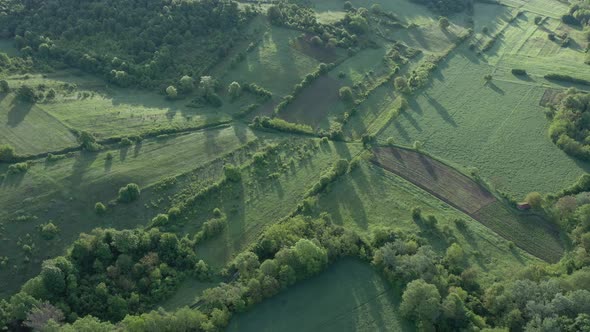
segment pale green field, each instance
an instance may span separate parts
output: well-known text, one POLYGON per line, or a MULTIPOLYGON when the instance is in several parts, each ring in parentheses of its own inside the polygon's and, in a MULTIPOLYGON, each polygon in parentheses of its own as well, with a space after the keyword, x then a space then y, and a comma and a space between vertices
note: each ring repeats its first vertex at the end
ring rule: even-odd
POLYGON ((18 101, 14 94, 0 94, 0 144, 8 144, 15 148, 17 154, 37 154, 49 151, 54 151, 78 145, 76 138, 65 124, 59 120, 43 110, 39 105, 33 105, 18 101))
POLYGON ((548 122, 544 115, 544 108, 538 105, 545 90, 534 82, 522 81, 512 77, 513 81, 495 80, 486 85, 483 76, 494 72, 494 67, 484 62, 470 51, 461 49, 440 65, 440 70, 435 71, 431 85, 410 102, 410 110, 403 112, 386 128, 379 138, 383 143, 390 135, 400 143, 410 145, 417 140, 424 143, 424 150, 434 155, 466 167, 477 167, 481 175, 496 188, 513 194, 520 198, 530 191, 555 192, 568 183, 572 183, 589 168, 569 157, 553 144, 547 134, 548 122))
POLYGON ((301 34, 300 32, 277 27, 273 27, 265 31, 261 42, 254 50, 248 53, 245 60, 241 62, 224 76, 223 80, 230 82, 233 80, 240 82, 255 83, 264 88, 272 92, 279 97, 290 93, 295 85, 301 82, 304 77, 315 70, 320 62, 304 54, 292 47, 291 41, 301 34))
POLYGON ((585 79, 590 79, 589 66, 583 63, 586 57, 584 50, 585 41, 583 33, 567 26, 555 19, 548 19, 542 26, 534 25, 534 14, 525 13, 512 23, 508 27, 490 50, 484 53, 486 59, 489 63, 506 72, 513 68, 525 69, 532 76, 540 77, 549 73, 559 73, 585 79), (572 41, 568 47, 561 47, 558 42, 552 41, 546 37, 549 32, 557 33, 567 31, 572 41))

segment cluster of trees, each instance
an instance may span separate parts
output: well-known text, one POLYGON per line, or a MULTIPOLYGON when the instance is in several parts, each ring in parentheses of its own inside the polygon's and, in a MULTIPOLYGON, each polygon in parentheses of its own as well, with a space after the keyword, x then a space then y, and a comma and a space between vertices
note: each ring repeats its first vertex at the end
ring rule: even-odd
POLYGON ((366 18, 368 14, 366 9, 360 13, 352 9, 348 12, 343 20, 333 24, 322 24, 317 21, 316 14, 313 9, 301 6, 296 4, 284 2, 270 6, 267 11, 268 18, 272 24, 289 27, 310 33, 319 38, 313 43, 319 45, 327 45, 345 48, 355 47, 358 43, 357 34, 362 34, 368 30, 368 24, 366 18))
POLYGON ((314 135, 314 130, 310 126, 302 124, 288 122, 282 119, 278 118, 272 118, 265 116, 261 117, 257 116, 252 120, 251 126, 255 128, 263 128, 293 133, 309 135, 314 135))
POLYGON ((590 160, 590 112, 588 112, 590 105, 590 95, 580 92, 578 92, 574 89, 569 89, 564 93, 559 95, 555 100, 554 104, 550 105, 551 109, 550 117, 552 116, 549 132, 551 139, 563 150, 567 153, 583 160, 590 160))
POLYGON ((161 232, 157 229, 143 230, 131 230, 97 229, 88 234, 84 234, 71 246, 66 255, 44 262, 40 274, 25 284, 20 293, 16 294, 7 302, 1 302, 0 325, 5 325, 11 321, 21 321, 27 318, 28 313, 46 300, 62 312, 68 321, 73 322, 79 317, 90 315, 105 320, 120 321, 125 315, 144 311, 173 291, 185 275, 194 271, 198 262, 193 248, 194 244, 187 237, 180 239, 174 234, 161 232))
POLYGON ((443 1, 437 0, 412 0, 412 1, 428 7, 431 10, 437 13, 444 15, 461 12, 470 6, 472 6, 472 1, 468 0, 441 0, 443 1))
POLYGON ((65 0, 57 2, 44 2, 13 0, 15 8, 20 8, 2 19, 6 24, 5 34, 15 37, 16 46, 26 55, 32 55, 38 60, 52 64, 57 62, 82 69, 88 72, 101 75, 116 84, 124 86, 133 85, 148 87, 167 86, 185 73, 201 74, 210 66, 226 55, 239 35, 240 28, 255 14, 249 6, 243 11, 239 9, 237 3, 230 0, 178 1, 149 0, 143 1, 92 0, 88 1, 65 0), (190 56, 180 57, 174 55, 190 52, 190 56), (195 48, 195 43, 201 47, 195 48))
POLYGON ((571 5, 568 13, 562 16, 562 21, 567 24, 574 25, 581 25, 586 26, 590 21, 590 4, 585 1, 577 1, 571 5))

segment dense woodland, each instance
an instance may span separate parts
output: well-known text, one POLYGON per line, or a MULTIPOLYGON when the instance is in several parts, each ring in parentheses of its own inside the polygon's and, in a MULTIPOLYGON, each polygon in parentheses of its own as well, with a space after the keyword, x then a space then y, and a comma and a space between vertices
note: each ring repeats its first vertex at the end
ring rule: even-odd
MULTIPOLYGON (((420 225, 421 232, 411 233, 392 226, 371 231, 370 236, 337 224, 330 213, 314 214, 319 197, 330 191, 331 185, 354 172, 364 155, 338 160, 316 180, 292 214, 264 229, 247 248, 236 255, 221 271, 214 271, 198 256, 197 244, 219 235, 227 225, 225 211, 216 208, 196 232, 179 234, 175 230, 192 217, 190 209, 225 190, 243 186, 242 168, 227 163, 221 168, 222 178, 147 222, 145 227, 128 230, 98 228, 74 241, 61 256, 43 261, 40 274, 27 282, 18 293, 0 301, 0 325, 8 330, 75 331, 222 331, 234 315, 252 309, 256 304, 324 271, 328 266, 346 257, 361 260, 375 268, 388 282, 403 291, 399 312, 420 331, 476 331, 485 330, 590 332, 590 203, 576 204, 577 195, 590 191, 590 177, 584 175, 573 186, 552 194, 526 197, 536 214, 553 221, 571 239, 571 247, 558 264, 533 264, 515 274, 510 282, 498 281, 487 287, 478 282, 478 270, 468 263, 467 253, 458 242, 455 231, 415 206, 411 211, 411 222, 420 225), (204 291, 192 306, 167 312, 157 306, 170 297, 187 278, 221 283, 204 291), (432 237, 443 243, 443 250, 436 250, 431 244, 432 237)), ((395 15, 377 9, 354 8, 350 2, 343 2, 344 18, 330 24, 318 22, 311 3, 277 2, 266 9, 225 0, 182 1, 164 0, 48 0, 0 0, 0 36, 13 39, 22 57, 9 57, 0 52, 0 63, 6 72, 51 71, 74 67, 103 78, 117 86, 156 90, 172 101, 198 90, 195 104, 221 107, 221 92, 236 100, 243 91, 262 103, 273 99, 273 93, 253 83, 233 82, 225 88, 207 72, 230 54, 250 21, 266 16, 270 24, 308 34, 316 47, 341 50, 350 56, 359 50, 378 47, 370 34, 376 16, 388 25, 399 21, 395 15)), ((388 84, 400 95, 395 115, 409 107, 406 97, 424 87, 443 56, 428 58, 406 74, 398 75, 399 68, 421 52, 400 43, 382 59, 389 71, 369 89, 361 85, 336 89, 347 110, 343 124, 376 87, 388 84)), ((572 89, 557 96, 547 114, 551 121, 549 136, 564 151, 583 160, 590 160, 590 96, 572 89)), ((331 140, 345 140, 341 127, 318 132, 309 125, 289 122, 278 117, 302 90, 336 66, 322 63, 293 88, 293 93, 278 99, 271 115, 255 116, 248 122, 253 129, 272 133, 279 132, 315 138, 310 149, 319 150, 331 140)), ((81 153, 93 153, 103 150, 102 144, 140 145, 142 136, 123 136, 100 142, 88 131, 75 131, 81 153)), ((106 205, 97 201, 93 211, 104 218, 113 218, 106 210, 139 200, 141 189, 132 182, 119 190, 117 197, 106 205)), ((2 79, 0 93, 13 92, 18 100, 32 104, 40 100, 54 100, 56 92, 23 85, 15 90, 2 79)), ((437 15, 450 15, 472 9, 473 2, 460 0, 430 1, 415 0, 437 15)), ((1 144, 0 162, 23 161, 9 165, 8 175, 25 174, 31 165, 12 146, 1 144)), ((254 167, 274 165, 289 168, 270 148, 251 155, 254 167)), ((573 6, 562 21, 586 25, 590 16, 586 3, 573 6)), ((378 144, 370 132, 359 139, 366 151, 378 144)), ((49 236, 59 231, 49 221, 40 230, 49 236)), ((259 105, 253 103, 234 117, 243 119, 259 105)), ((466 220, 456 218, 453 223, 458 230, 466 228, 466 220)), ((440 17, 438 25, 446 32, 451 23, 440 17)), ((456 40, 459 45, 474 33, 470 31, 456 40)), ((515 75, 526 76, 526 70, 512 70, 515 75)), ((60 158, 50 154, 45 158, 48 163, 60 158)), ((485 83, 493 87, 491 75, 486 75, 485 83)), ((151 135, 170 134, 164 129, 151 135)), ((416 140, 414 148, 419 151, 422 144, 416 140)), ((266 180, 280 175, 264 174, 266 180)))

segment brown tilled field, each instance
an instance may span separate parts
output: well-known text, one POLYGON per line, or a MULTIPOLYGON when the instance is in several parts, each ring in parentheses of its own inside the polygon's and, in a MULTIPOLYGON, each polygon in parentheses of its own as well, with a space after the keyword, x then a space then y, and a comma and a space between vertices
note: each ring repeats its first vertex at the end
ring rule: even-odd
POLYGON ((470 215, 476 212, 483 207, 496 201, 496 198, 486 189, 465 175, 442 163, 417 152, 400 148, 383 147, 375 149, 375 155, 373 162, 382 167, 402 177, 447 203, 470 215))
POLYGON ((559 232, 550 222, 536 215, 517 211, 497 199, 490 191, 467 176, 447 165, 415 151, 396 147, 380 147, 374 149, 373 163, 405 179, 436 197, 470 216, 506 239, 513 242, 524 250, 548 262, 558 262, 563 252, 562 244, 559 239, 559 232))

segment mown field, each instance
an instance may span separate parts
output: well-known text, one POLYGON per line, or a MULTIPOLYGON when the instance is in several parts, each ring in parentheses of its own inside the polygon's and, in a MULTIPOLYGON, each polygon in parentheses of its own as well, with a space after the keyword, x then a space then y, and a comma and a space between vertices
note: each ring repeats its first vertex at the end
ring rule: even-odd
POLYGON ((287 291, 260 304, 250 311, 239 315, 230 323, 227 331, 413 331, 411 324, 400 317, 397 309, 400 302, 400 292, 396 290, 380 276, 367 264, 356 260, 347 259, 336 263, 321 274, 297 285, 287 291))
POLYGON ((589 168, 569 157, 552 143, 547 134, 548 122, 544 114, 544 108, 539 104, 546 88, 527 81, 495 79, 486 84, 483 77, 494 72, 494 67, 465 47, 458 50, 434 72, 431 85, 409 102, 409 110, 402 113, 383 130, 379 137, 381 143, 392 137, 400 144, 411 145, 416 141, 423 143, 425 151, 464 167, 476 167, 480 175, 496 189, 510 193, 520 199, 530 191, 549 192, 557 191, 566 183, 572 183, 589 168))

